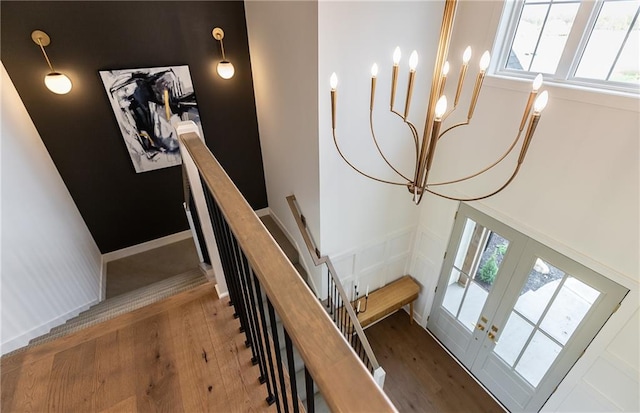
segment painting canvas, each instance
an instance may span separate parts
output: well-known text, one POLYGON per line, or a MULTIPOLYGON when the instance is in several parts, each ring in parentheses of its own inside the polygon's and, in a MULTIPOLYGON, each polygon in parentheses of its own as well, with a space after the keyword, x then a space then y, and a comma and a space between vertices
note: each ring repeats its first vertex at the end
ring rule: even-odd
POLYGON ((179 66, 99 71, 102 80, 135 170, 139 173, 181 164, 178 140, 173 124, 180 121, 190 120, 195 122, 203 137, 195 94, 188 66, 179 66))

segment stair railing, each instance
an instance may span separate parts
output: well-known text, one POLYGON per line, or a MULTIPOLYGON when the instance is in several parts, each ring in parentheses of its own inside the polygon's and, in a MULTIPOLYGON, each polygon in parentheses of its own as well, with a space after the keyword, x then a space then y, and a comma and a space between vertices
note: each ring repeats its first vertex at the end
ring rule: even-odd
POLYGON ((314 263, 317 266, 325 265, 327 270, 327 297, 326 306, 333 321, 373 376, 378 385, 383 388, 386 375, 385 371, 379 364, 375 356, 357 316, 352 303, 345 291, 334 267, 329 257, 321 255, 311 235, 304 216, 297 205, 295 195, 290 195, 286 199, 314 263))
POLYGON ((251 351, 253 364, 259 367, 259 381, 264 385, 267 405, 275 404, 278 412, 295 413, 304 410, 297 396, 299 387, 306 389, 306 412, 314 413, 314 385, 318 388, 332 412, 396 412, 395 408, 364 366, 355 352, 252 209, 198 135, 198 129, 193 122, 183 122, 177 126, 181 152, 202 232, 221 295, 228 289, 229 303, 234 308, 241 332, 246 336, 245 346, 251 351), (294 345, 304 363, 304 383, 297 383, 293 349, 294 345), (281 356, 276 312, 283 324, 285 356, 281 356))

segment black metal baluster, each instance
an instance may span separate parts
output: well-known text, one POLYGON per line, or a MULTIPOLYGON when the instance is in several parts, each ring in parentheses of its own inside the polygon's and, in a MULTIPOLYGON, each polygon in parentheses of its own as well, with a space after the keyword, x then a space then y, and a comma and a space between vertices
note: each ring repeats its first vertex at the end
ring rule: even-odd
MULTIPOLYGON (((211 195, 209 190, 205 183, 201 177, 201 182, 207 206, 208 206, 209 216, 212 222, 212 226, 216 240, 218 250, 223 268, 224 275, 228 290, 230 300, 229 301, 229 306, 233 305, 234 300, 236 297, 232 280, 232 273, 229 264, 230 260, 227 251, 222 242, 220 233, 221 229, 221 223, 215 211, 217 210, 217 206, 211 195)), ((234 312, 234 318, 238 318, 238 314, 234 312)))
POLYGON ((276 403, 278 413, 281 412, 280 404, 278 394, 277 383, 273 363, 273 359, 271 350, 271 346, 269 341, 268 330, 265 314, 265 309, 262 297, 262 293, 259 281, 254 272, 253 276, 256 293, 256 297, 258 301, 258 305, 264 340, 266 350, 266 354, 270 372, 271 382, 273 385, 273 394, 269 395, 266 400, 269 405, 276 403))
POLYGON ((252 314, 250 311, 250 305, 246 285, 246 275, 245 268, 243 264, 241 256, 243 253, 238 243, 236 238, 228 226, 227 229, 229 235, 232 247, 235 252, 234 257, 236 265, 238 269, 239 279, 239 286, 241 290, 241 294, 243 301, 243 307, 245 308, 245 312, 244 316, 246 321, 246 326, 248 327, 245 331, 245 336, 247 339, 245 342, 246 347, 251 347, 252 354, 252 358, 251 360, 254 365, 258 364, 257 352, 253 345, 255 341, 255 328, 253 324, 252 314))
POLYGON ((305 365, 305 380, 307 408, 307 413, 314 413, 315 411, 314 388, 314 384, 313 379, 309 373, 305 365))
POLYGON ((218 249, 225 274, 230 300, 229 304, 234 306, 233 318, 240 318, 239 308, 236 307, 238 296, 234 274, 231 264, 231 260, 230 250, 227 244, 226 239, 223 235, 223 223, 224 219, 218 206, 207 187, 205 182, 201 179, 204 190, 205 198, 209 211, 210 218, 211 218, 218 249))
POLYGON ((292 398, 293 409, 294 413, 299 413, 299 408, 297 398, 298 393, 297 390, 296 375, 292 342, 289 335, 283 325, 283 327, 288 366, 292 398))
POLYGON ((259 344, 257 340, 256 325, 256 321, 253 316, 254 310, 252 306, 252 301, 250 298, 249 289, 247 283, 249 282, 248 277, 249 272, 248 267, 248 263, 244 254, 238 243, 236 238, 232 235, 232 242, 236 245, 238 253, 237 258, 241 276, 240 281, 247 310, 247 316, 250 335, 252 354, 252 360, 253 365, 259 364, 259 355, 258 351, 259 344))
MULTIPOLYGON (((336 313, 338 310, 337 302, 334 300, 333 305, 333 320, 335 323, 337 315, 336 313)), ((335 298, 338 294, 337 295, 338 290, 336 287, 336 283, 333 283, 333 295, 335 298)))
POLYGON ((345 307, 349 304, 346 302, 341 298, 342 306, 342 314, 344 329, 343 334, 346 339, 350 333, 350 322, 351 320, 348 312, 345 307))
POLYGON ((267 296, 267 304, 271 327, 272 337, 276 359, 282 398, 285 413, 289 413, 289 409, 287 397, 286 386, 282 361, 280 351, 278 335, 276 318, 274 309, 269 298, 267 296))
POLYGON ((223 239, 229 251, 230 261, 230 266, 232 270, 234 287, 236 292, 237 298, 236 307, 240 322, 240 332, 245 334, 245 345, 250 346, 249 327, 247 317, 247 313, 240 283, 240 273, 236 255, 237 247, 234 243, 234 237, 219 207, 217 211, 221 219, 222 224, 221 229, 223 239))
POLYGON ((239 283, 239 274, 237 266, 233 247, 229 238, 229 232, 228 225, 217 203, 209 196, 211 203, 209 206, 218 224, 219 228, 216 239, 224 250, 227 257, 227 267, 229 271, 229 280, 228 287, 230 292, 233 291, 232 297, 235 311, 234 318, 238 318, 240 322, 240 332, 247 332, 246 308, 245 310, 239 283))
POLYGON ((330 292, 331 276, 330 272, 327 268, 327 278, 328 276, 327 285, 327 306, 329 309, 331 300, 330 299, 330 292))
MULTIPOLYGON (((251 304, 250 308, 251 312, 251 321, 254 333, 253 342, 258 358, 258 365, 260 369, 260 377, 257 379, 264 384, 267 380, 267 370, 264 358, 264 348, 262 342, 262 335, 260 331, 260 323, 258 319, 258 313, 256 309, 256 298, 253 292, 253 284, 252 280, 253 272, 246 256, 241 251, 242 265, 246 270, 247 277, 246 275, 245 281, 251 304)), ((267 382, 268 392, 271 395, 271 390, 267 382)))

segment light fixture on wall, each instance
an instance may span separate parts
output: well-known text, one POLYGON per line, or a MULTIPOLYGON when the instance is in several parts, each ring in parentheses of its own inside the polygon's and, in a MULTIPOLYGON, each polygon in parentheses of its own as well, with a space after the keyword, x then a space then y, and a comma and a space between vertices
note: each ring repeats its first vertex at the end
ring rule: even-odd
POLYGON ((221 28, 215 27, 212 32, 213 38, 219 41, 221 49, 222 56, 222 60, 218 63, 216 68, 218 75, 224 79, 229 79, 234 76, 235 70, 233 64, 226 59, 223 42, 224 32, 221 28))
POLYGON ((49 67, 50 71, 44 78, 44 82, 47 88, 54 93, 59 94, 68 94, 72 88, 72 82, 67 76, 59 72, 55 71, 49 58, 46 53, 44 47, 49 45, 51 41, 50 37, 44 32, 40 30, 34 30, 31 35, 32 40, 38 45, 39 45, 49 67))
POLYGON ((425 121, 424 131, 421 138, 416 127, 408 118, 418 60, 417 51, 413 52, 409 60, 409 73, 404 112, 400 113, 394 109, 396 88, 401 53, 399 47, 394 50, 391 83, 390 112, 398 116, 411 132, 415 145, 415 163, 412 175, 406 176, 393 166, 381 150, 375 135, 373 123, 373 112, 378 71, 378 66, 374 63, 371 72, 370 107, 369 121, 372 138, 379 153, 388 166, 401 178, 402 182, 393 181, 377 178, 360 170, 345 157, 340 148, 336 136, 336 103, 337 77, 334 72, 330 79, 331 95, 332 131, 334 143, 339 154, 350 167, 366 177, 383 183, 406 186, 411 194, 415 204, 419 204, 425 192, 449 199, 460 201, 473 201, 487 198, 500 192, 512 182, 518 173, 523 162, 543 109, 547 103, 548 95, 546 91, 537 95, 542 82, 542 75, 538 75, 534 80, 519 129, 515 139, 506 152, 490 165, 470 175, 455 179, 433 183, 428 181, 429 175, 436 152, 436 145, 443 136, 453 129, 470 124, 490 60, 489 51, 485 52, 480 59, 479 67, 468 110, 466 120, 447 127, 441 132, 443 122, 457 108, 471 56, 471 48, 467 47, 463 55, 453 107, 447 111, 447 101, 444 90, 450 66, 447 60, 456 8, 457 0, 446 0, 439 40, 425 121), (464 198, 447 195, 434 191, 434 187, 450 185, 474 178, 488 171, 502 161, 514 148, 522 136, 527 120, 528 124, 524 137, 517 163, 511 175, 501 186, 487 194, 464 198))

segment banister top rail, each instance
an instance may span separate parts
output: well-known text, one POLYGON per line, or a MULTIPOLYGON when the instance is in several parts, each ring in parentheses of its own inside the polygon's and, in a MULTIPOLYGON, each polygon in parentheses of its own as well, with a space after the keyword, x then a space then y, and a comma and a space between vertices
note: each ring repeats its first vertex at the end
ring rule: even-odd
POLYGON ((219 207, 277 312, 309 371, 331 410, 335 412, 353 412, 396 411, 394 406, 380 389, 309 289, 290 262, 282 252, 257 216, 206 146, 195 133, 180 134, 180 140, 198 168, 203 180, 218 203, 219 207))
MULTIPOLYGON (((296 204, 296 200, 295 195, 291 195, 286 198, 304 240, 316 266, 326 263, 330 276, 334 278, 335 284, 339 294, 342 296, 345 302, 350 302, 341 282, 337 278, 337 273, 329 257, 327 256, 321 256, 319 251, 312 240, 305 222, 301 213, 296 204)), ((351 305, 344 305, 349 316, 352 321, 355 332, 359 337, 367 355, 374 369, 379 367, 376 357, 360 324, 354 310, 351 305)))

